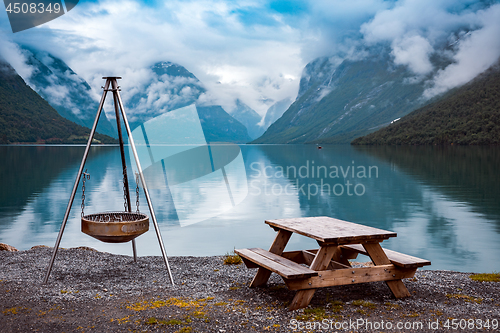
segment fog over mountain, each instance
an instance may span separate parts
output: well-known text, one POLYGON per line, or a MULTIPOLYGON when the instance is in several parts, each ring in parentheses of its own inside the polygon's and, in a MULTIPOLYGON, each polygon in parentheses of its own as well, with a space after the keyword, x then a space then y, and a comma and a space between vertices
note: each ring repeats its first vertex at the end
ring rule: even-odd
POLYGON ((15 34, 11 34, 6 13, 0 12, 0 53, 23 78, 32 70, 12 42, 50 53, 63 61, 91 86, 97 100, 103 76, 115 75, 125 77, 121 84, 124 91, 131 91, 153 81, 155 73, 149 69, 151 65, 166 60, 186 68, 203 83, 205 91, 200 98, 231 111, 237 99, 255 111, 263 119, 268 109, 277 102, 287 98, 296 100, 305 65, 326 57, 334 68, 346 61, 369 61, 381 48, 388 49, 388 66, 408 70, 408 83, 421 82, 424 88, 418 98, 428 100, 467 82, 492 65, 500 55, 500 5, 498 1, 448 0, 412 0, 306 1, 243 1, 223 2, 216 0, 171 1, 103 0, 98 2, 82 1, 69 13, 39 27, 15 34))
MULTIPOLYGON (((90 129, 93 125, 99 104, 94 93, 86 81, 80 77, 63 61, 46 52, 25 48, 20 50, 26 56, 26 63, 32 67, 31 75, 25 78, 30 87, 33 89, 65 118, 90 129)), ((98 125, 97 132, 117 138, 116 126, 111 123, 105 113, 102 113, 98 125)))
MULTIPOLYGON (((162 61, 154 64, 148 68, 144 69, 145 73, 152 72, 150 79, 122 94, 125 108, 132 130, 141 124, 146 122, 165 113, 193 104, 197 104, 198 116, 207 142, 232 142, 245 143, 251 140, 246 127, 228 114, 221 106, 211 105, 206 98, 200 101, 199 97, 206 91, 201 82, 190 72, 182 66, 169 62, 162 61)), ((17 48, 25 66, 30 69, 23 72, 30 86, 65 118, 88 128, 92 128, 99 104, 93 95, 97 95, 84 80, 80 77, 60 59, 46 52, 12 45, 17 48)), ((117 137, 114 109, 111 96, 109 93, 97 128, 98 132, 107 134, 113 137, 117 137)), ((257 114, 257 119, 252 123, 251 119, 247 122, 247 126, 256 126, 260 119, 257 114)), ((38 110, 34 109, 28 111, 34 113, 38 110)), ((247 107, 248 112, 255 112, 247 107)))

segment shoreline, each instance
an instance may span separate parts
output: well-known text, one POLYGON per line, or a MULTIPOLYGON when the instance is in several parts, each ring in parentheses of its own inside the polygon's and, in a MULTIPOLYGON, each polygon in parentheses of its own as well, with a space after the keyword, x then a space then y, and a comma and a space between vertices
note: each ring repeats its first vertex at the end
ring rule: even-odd
POLYGON ((0 251, 0 325, 5 331, 72 332, 120 332, 124 331, 167 332, 286 332, 294 331, 343 332, 371 332, 375 328, 363 326, 347 329, 335 326, 346 322, 367 323, 423 323, 422 327, 389 331, 449 331, 443 326, 449 318, 479 321, 500 321, 500 282, 477 282, 468 277, 472 274, 449 271, 418 270, 414 279, 403 280, 413 297, 395 299, 384 282, 378 282, 318 289, 308 308, 289 312, 286 307, 293 298, 294 292, 288 290, 279 276, 273 273, 266 288, 248 288, 255 271, 242 265, 223 265, 224 256, 202 257, 168 257, 176 286, 170 284, 166 268, 160 256, 139 257, 136 264, 130 256, 106 253, 87 248, 59 249, 47 286, 42 283, 53 249, 49 247, 36 247, 31 249, 17 252, 0 251), (440 325, 438 330, 429 327, 431 322, 440 325))

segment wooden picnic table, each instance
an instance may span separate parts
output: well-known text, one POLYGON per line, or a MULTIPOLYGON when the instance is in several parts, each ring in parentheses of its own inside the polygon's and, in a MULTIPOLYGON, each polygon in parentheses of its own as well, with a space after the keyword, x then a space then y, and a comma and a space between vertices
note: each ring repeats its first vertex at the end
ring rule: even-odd
POLYGON ((382 248, 379 243, 391 237, 396 237, 397 233, 328 217, 308 217, 264 221, 278 232, 268 252, 258 248, 235 250, 242 258, 248 268, 259 268, 249 287, 258 287, 266 285, 271 273, 274 272, 280 275, 289 289, 297 292, 288 310, 293 310, 305 307, 309 304, 317 288, 378 281, 385 281, 396 298, 411 296, 402 281, 403 278, 412 278, 419 267, 432 264, 429 261, 382 248), (293 232, 317 240, 320 249, 283 252, 293 232), (349 259, 355 259, 359 253, 369 256, 375 266, 354 268, 349 264, 349 259))

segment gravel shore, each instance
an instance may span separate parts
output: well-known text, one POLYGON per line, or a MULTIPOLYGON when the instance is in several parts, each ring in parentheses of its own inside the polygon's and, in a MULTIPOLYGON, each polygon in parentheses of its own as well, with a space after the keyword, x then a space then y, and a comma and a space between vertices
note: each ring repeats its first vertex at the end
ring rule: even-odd
POLYGON ((176 285, 172 287, 162 257, 139 257, 135 264, 132 257, 99 252, 88 248, 59 249, 48 285, 41 284, 51 256, 52 247, 36 247, 29 250, 16 252, 0 251, 0 332, 7 332, 185 332, 410 332, 452 332, 452 322, 458 323, 458 331, 494 331, 493 323, 500 321, 500 283, 472 281, 469 273, 425 270, 418 271, 414 279, 404 280, 413 297, 398 300, 393 297, 388 287, 382 282, 318 289, 308 308, 290 312, 286 308, 295 294, 288 290, 279 276, 273 274, 266 288, 248 288, 255 271, 248 269, 243 265, 223 265, 224 257, 170 257, 169 261, 176 285), (490 327, 485 329, 486 319, 490 327))

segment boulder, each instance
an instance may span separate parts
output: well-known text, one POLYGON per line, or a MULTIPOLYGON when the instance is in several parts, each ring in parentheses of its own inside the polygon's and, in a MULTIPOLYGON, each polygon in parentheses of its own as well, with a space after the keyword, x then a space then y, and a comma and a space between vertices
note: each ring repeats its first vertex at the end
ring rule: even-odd
POLYGON ((17 252, 18 250, 14 247, 4 243, 0 243, 0 250, 4 251, 17 252))

